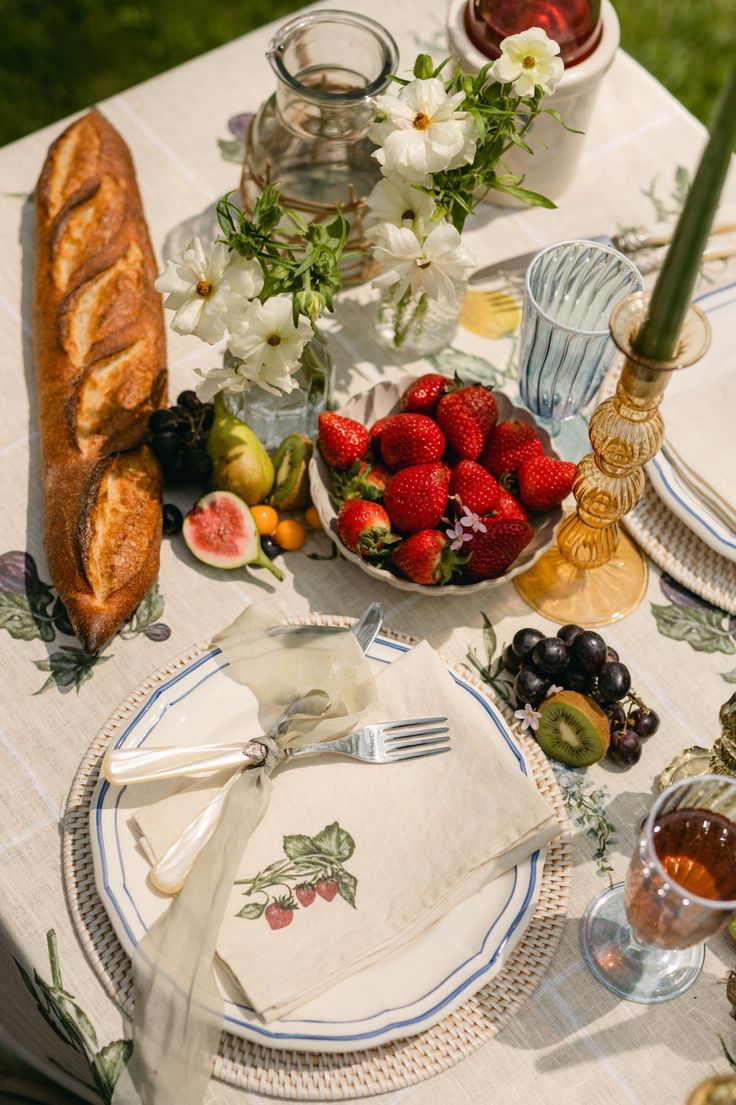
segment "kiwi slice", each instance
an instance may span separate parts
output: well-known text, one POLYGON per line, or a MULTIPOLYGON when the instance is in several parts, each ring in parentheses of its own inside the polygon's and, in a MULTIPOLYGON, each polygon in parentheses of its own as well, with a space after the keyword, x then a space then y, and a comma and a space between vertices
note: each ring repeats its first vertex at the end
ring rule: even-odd
POLYGON ((546 754, 567 765, 575 767, 589 765, 601 759, 608 749, 610 738, 609 722, 603 710, 591 699, 574 691, 561 691, 542 702, 538 708, 540 715, 538 728, 535 735, 538 742, 546 754))
POLYGON ((272 458, 275 472, 275 477, 269 500, 270 504, 278 509, 288 511, 307 507, 310 502, 308 467, 313 451, 313 444, 310 439, 299 434, 293 434, 286 437, 278 447, 272 458))

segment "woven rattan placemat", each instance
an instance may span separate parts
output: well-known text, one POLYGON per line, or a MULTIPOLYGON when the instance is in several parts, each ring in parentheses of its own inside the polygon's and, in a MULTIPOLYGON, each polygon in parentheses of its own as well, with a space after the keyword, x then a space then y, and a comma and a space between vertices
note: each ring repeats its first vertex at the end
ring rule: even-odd
MULTIPOLYGON (((273 1050, 223 1032, 213 1070, 214 1076, 234 1085, 276 1097, 304 1100, 342 1100, 393 1091, 422 1081, 462 1060, 492 1038, 507 1020, 525 1005, 547 969, 558 943, 566 915, 572 869, 568 839, 563 834, 547 848, 539 897, 531 923, 500 973, 437 1026, 417 1036, 366 1051, 343 1054, 319 1054, 273 1050)), ((67 806, 63 844, 63 867, 69 907, 85 952, 111 997, 129 1014, 132 1007, 131 963, 116 937, 95 886, 90 842, 89 811, 98 776, 101 759, 110 742, 151 691, 207 649, 209 645, 196 646, 145 680, 116 710, 88 749, 73 783, 67 806)), ((562 826, 567 826, 561 795, 544 753, 532 739, 516 733, 537 786, 554 807, 562 826)), ((352 620, 316 615, 295 621, 301 624, 350 625, 352 620)), ((486 695, 489 690, 465 670, 459 674, 486 695)), ((413 646, 414 639, 384 630, 382 635, 413 646)))
POLYGON ((721 556, 709 547, 676 516, 659 497, 648 481, 644 493, 638 505, 622 520, 630 533, 656 564, 681 584, 697 595, 728 613, 736 616, 736 564, 721 556))

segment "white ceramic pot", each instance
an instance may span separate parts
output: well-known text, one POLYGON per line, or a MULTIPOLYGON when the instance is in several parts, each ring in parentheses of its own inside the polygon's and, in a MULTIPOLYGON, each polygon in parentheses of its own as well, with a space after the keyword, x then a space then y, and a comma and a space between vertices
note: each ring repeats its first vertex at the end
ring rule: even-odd
MULTIPOLYGON (((555 200, 571 183, 584 146, 585 136, 571 133, 549 116, 540 115, 530 132, 530 143, 534 151, 533 157, 516 147, 503 159, 509 172, 524 177, 524 186, 555 200)), ((584 60, 566 70, 553 95, 544 99, 543 104, 558 111, 568 126, 586 132, 600 83, 613 61, 620 39, 619 21, 610 0, 602 0, 602 36, 595 50, 584 60)), ((467 72, 478 72, 490 59, 473 44, 465 29, 464 15, 468 0, 451 0, 448 11, 447 28, 449 47, 467 72)), ((489 202, 505 206, 524 206, 520 202, 499 192, 490 192, 489 202)))

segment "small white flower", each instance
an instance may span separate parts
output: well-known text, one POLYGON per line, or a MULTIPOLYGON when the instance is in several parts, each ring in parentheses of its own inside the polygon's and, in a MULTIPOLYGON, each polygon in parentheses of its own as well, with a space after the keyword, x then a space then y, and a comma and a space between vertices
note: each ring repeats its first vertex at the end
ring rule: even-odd
POLYGON ((541 27, 532 27, 525 31, 508 37, 500 42, 501 55, 492 66, 491 75, 499 83, 512 83, 514 94, 520 97, 531 97, 538 86, 547 96, 553 92, 563 74, 564 65, 559 57, 560 47, 556 41, 548 37, 541 27))
POLYGON ((373 153, 385 176, 397 176, 411 182, 423 182, 429 174, 471 163, 475 155, 478 129, 473 117, 466 112, 457 110, 465 97, 462 91, 448 97, 441 79, 414 79, 396 95, 385 94, 376 98, 376 107, 387 117, 373 126, 370 135, 380 148, 373 153))
POLYGON ((545 696, 547 698, 562 691, 563 687, 552 683, 550 687, 545 696))
POLYGON ((371 241, 380 232, 381 224, 388 224, 398 227, 407 227, 420 235, 424 235, 428 224, 434 213, 437 206, 431 196, 410 184, 382 178, 375 186, 365 201, 368 212, 365 222, 365 235, 371 241))
POLYGON ((248 260, 230 251, 224 243, 214 242, 206 251, 199 238, 194 237, 185 250, 167 261, 164 270, 155 282, 156 290, 167 294, 163 306, 175 311, 171 324, 172 329, 181 334, 194 334, 209 344, 219 341, 242 308, 244 302, 259 294, 263 285, 263 273, 257 261, 248 260))
POLYGON ((384 264, 383 271, 373 280, 373 286, 380 289, 393 289, 394 299, 399 299, 409 287, 414 294, 426 293, 431 299, 441 299, 452 305, 456 302, 454 281, 462 281, 474 265, 473 259, 462 246, 460 234, 451 224, 444 222, 436 226, 422 243, 412 229, 384 224, 376 234, 374 256, 384 264))
POLYGON ((529 730, 536 731, 538 727, 539 721, 541 714, 537 711, 527 702, 522 709, 515 711, 514 717, 520 720, 522 732, 529 730))
POLYGON ((228 343, 229 350, 244 363, 237 367, 239 374, 274 395, 291 392, 298 386, 294 378, 299 366, 299 359, 307 342, 315 335, 311 323, 300 314, 297 326, 293 324, 291 296, 279 295, 268 299, 263 304, 256 300, 250 304, 234 328, 228 343))
POLYGON ((250 389, 253 385, 251 380, 243 376, 239 370, 239 363, 231 367, 224 367, 207 370, 195 368, 196 374, 203 378, 203 382, 197 385, 196 392, 202 402, 210 402, 219 391, 233 392, 242 392, 250 389))
POLYGON ((466 542, 472 540, 472 533, 466 532, 462 521, 458 520, 453 526, 445 531, 446 535, 451 543, 451 549, 458 552, 466 542))
POLYGON ((464 505, 462 517, 458 520, 458 524, 469 529, 474 533, 487 533, 487 526, 482 521, 479 515, 471 511, 468 507, 464 505))

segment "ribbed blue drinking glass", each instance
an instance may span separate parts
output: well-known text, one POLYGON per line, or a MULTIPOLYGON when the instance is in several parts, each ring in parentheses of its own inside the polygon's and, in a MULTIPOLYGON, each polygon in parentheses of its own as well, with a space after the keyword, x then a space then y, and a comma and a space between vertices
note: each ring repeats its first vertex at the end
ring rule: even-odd
POLYGON ((591 400, 618 353, 607 325, 613 308, 622 298, 644 288, 641 274, 629 259, 611 247, 584 239, 556 243, 544 249, 531 261, 526 274, 520 345, 520 391, 522 399, 531 412, 552 423, 551 430, 555 433, 555 424, 574 416, 591 400))

